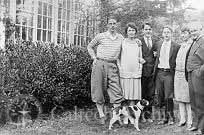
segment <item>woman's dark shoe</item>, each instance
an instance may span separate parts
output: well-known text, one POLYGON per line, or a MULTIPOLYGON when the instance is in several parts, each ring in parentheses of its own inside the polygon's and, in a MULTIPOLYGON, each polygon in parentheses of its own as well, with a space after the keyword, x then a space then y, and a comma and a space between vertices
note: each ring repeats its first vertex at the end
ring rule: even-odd
POLYGON ((197 131, 198 129, 199 128, 193 126, 187 129, 189 131, 197 131))
POLYGON ((203 134, 201 130, 197 130, 194 134, 195 135, 204 135, 204 132, 203 134))
POLYGON ((178 127, 182 127, 186 125, 186 122, 179 122, 178 127))
POLYGON ((159 125, 163 125, 168 123, 168 120, 161 120, 163 121, 159 121, 158 124, 159 125))

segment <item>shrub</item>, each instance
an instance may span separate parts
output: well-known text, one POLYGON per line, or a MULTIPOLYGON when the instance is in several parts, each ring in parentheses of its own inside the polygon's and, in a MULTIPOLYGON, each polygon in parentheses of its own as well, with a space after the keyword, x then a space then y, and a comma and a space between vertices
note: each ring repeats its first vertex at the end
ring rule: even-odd
POLYGON ((67 47, 57 46, 53 44, 49 43, 34 42, 26 41, 21 41, 19 40, 15 42, 11 41, 7 42, 6 47, 5 53, 1 53, 0 66, 0 71, 3 77, 3 81, 2 88, 5 93, 11 98, 17 96, 15 95, 24 94, 33 95, 42 105, 43 112, 49 112, 54 106, 61 105, 66 108, 76 106, 82 107, 87 106, 91 104, 90 95, 90 87, 91 65, 92 61, 88 55, 86 48, 72 47, 67 47))

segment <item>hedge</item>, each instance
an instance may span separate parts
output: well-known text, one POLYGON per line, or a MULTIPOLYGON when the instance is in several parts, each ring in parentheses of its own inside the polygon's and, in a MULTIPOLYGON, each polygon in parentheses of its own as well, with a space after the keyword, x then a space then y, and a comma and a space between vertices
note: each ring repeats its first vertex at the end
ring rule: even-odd
POLYGON ((74 106, 83 107, 88 106, 92 104, 90 96, 90 84, 91 68, 92 62, 87 52, 87 48, 81 48, 73 46, 69 47, 55 45, 51 43, 47 43, 24 41, 19 41, 14 42, 9 40, 6 45, 6 52, 0 52, 0 64, 1 84, 1 88, 7 96, 11 99, 17 95, 21 94, 25 94, 32 95, 41 103, 43 112, 50 112, 53 107, 57 105, 60 105, 66 108, 69 108, 74 106))

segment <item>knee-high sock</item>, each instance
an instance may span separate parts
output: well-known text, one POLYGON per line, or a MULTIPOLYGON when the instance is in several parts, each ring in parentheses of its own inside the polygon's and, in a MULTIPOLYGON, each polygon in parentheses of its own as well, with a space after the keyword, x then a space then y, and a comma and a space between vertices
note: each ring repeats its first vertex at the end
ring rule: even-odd
POLYGON ((100 118, 105 116, 103 109, 104 105, 105 104, 100 104, 96 103, 97 108, 99 113, 99 116, 100 118))
POLYGON ((186 122, 185 116, 186 117, 185 103, 179 102, 179 108, 180 118, 180 122, 184 123, 185 122, 186 122))
POLYGON ((187 117, 187 122, 190 126, 192 123, 192 112, 190 103, 187 103, 186 106, 187 115, 188 119, 187 117))

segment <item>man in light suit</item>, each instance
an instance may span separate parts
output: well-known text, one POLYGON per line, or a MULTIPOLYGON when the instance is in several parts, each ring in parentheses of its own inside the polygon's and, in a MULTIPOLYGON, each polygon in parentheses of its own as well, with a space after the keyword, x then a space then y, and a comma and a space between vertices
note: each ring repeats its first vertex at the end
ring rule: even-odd
MULTIPOLYGON (((143 30, 143 34, 144 34, 140 39, 142 43, 142 54, 143 58, 146 62, 143 65, 141 82, 142 84, 142 99, 146 99, 147 100, 151 103, 153 102, 153 99, 155 88, 153 74, 154 66, 156 58, 156 49, 155 44, 157 40, 156 38, 152 36, 152 28, 151 24, 147 22, 142 25, 143 30)), ((153 122, 153 120, 151 118, 152 108, 152 104, 150 104, 144 111, 144 116, 142 120, 143 120, 143 122, 149 121, 147 122, 153 122)))
POLYGON ((171 38, 172 38, 172 31, 171 27, 167 26, 166 25, 163 29, 163 34, 162 32, 163 40, 157 43, 157 50, 158 54, 156 60, 154 71, 156 76, 156 91, 158 94, 159 100, 159 104, 160 110, 163 106, 165 109, 165 114, 164 119, 159 122, 158 124, 166 124, 170 125, 174 124, 174 116, 173 109, 174 105, 173 101, 174 93, 174 78, 176 63, 176 59, 178 51, 180 47, 177 43, 173 42, 171 38))
POLYGON ((197 22, 195 22, 190 24, 190 30, 192 35, 194 39, 194 41, 191 46, 188 53, 187 52, 186 65, 186 72, 187 80, 189 85, 190 97, 191 106, 195 116, 193 119, 193 124, 191 128, 188 129, 191 131, 198 131, 194 134, 199 135, 203 135, 204 133, 204 35, 201 35, 202 30, 202 26, 201 23, 197 22))

